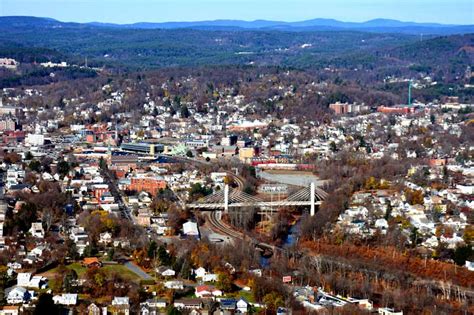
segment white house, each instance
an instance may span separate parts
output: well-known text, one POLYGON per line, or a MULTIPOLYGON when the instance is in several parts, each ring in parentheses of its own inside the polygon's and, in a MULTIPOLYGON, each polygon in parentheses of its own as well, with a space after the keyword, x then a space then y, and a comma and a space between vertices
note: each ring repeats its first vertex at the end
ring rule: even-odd
POLYGON ((184 289, 184 285, 183 281, 166 281, 165 283, 164 281, 164 286, 169 289, 184 289))
POLYGON ((246 313, 248 312, 248 308, 249 304, 245 299, 242 298, 237 301, 237 308, 238 312, 242 313, 246 313))
POLYGON ((469 271, 474 271, 474 262, 470 261, 467 261, 466 259, 465 266, 469 271))
POLYGON ((43 245, 41 245, 36 247, 30 251, 30 255, 32 255, 36 257, 40 257, 42 256, 44 251, 47 248, 43 245))
POLYGON ((88 239, 88 235, 83 227, 73 227, 69 236, 70 239, 77 243, 82 240, 82 241, 86 241, 88 239))
POLYGON ((202 281, 207 282, 216 282, 218 280, 218 276, 217 274, 209 273, 207 274, 206 274, 202 277, 202 281))
POLYGON ((202 306, 202 300, 200 299, 179 299, 181 300, 176 300, 174 303, 174 307, 178 308, 179 309, 200 309, 202 306))
POLYGON ((212 286, 204 285, 200 285, 202 286, 197 286, 195 289, 195 293, 196 297, 200 298, 213 296, 215 297, 224 295, 222 294, 224 293, 220 290, 212 286))
POLYGON ((382 219, 377 219, 375 222, 375 227, 382 230, 387 230, 388 228, 388 223, 386 219, 380 218, 382 219))
POLYGON ((7 268, 8 267, 13 270, 17 270, 22 268, 22 265, 20 263, 16 262, 10 262, 7 264, 7 268))
POLYGON ((32 276, 32 274, 30 273, 18 273, 17 278, 17 286, 26 287, 29 285, 30 280, 32 276))
POLYGON ((33 278, 31 273, 18 273, 17 278, 17 286, 32 288, 41 289, 45 289, 47 286, 48 279, 46 277, 38 276, 33 276, 33 278))
POLYGON ((163 276, 168 277, 175 276, 176 273, 172 268, 164 266, 161 266, 156 269, 157 273, 158 273, 163 276))
POLYGON ((64 294, 54 296, 53 299, 54 303, 57 304, 66 305, 68 306, 77 304, 77 294, 63 293, 64 294))
POLYGON ((105 233, 100 233, 99 238, 100 236, 99 243, 104 244, 110 244, 112 241, 112 234, 108 232, 103 232, 105 233))
POLYGON ((163 309, 167 307, 167 301, 164 299, 158 299, 154 298, 156 299, 149 299, 142 303, 141 304, 141 305, 145 305, 149 307, 161 309, 163 309))
POLYGON ((403 311, 395 311, 394 309, 390 308, 379 308, 378 311, 379 314, 384 315, 403 315, 403 311))
POLYGON ((194 275, 195 273, 196 278, 203 278, 207 273, 206 269, 202 267, 200 267, 194 270, 194 275))
POLYGON ((112 301, 112 306, 114 310, 113 313, 128 315, 130 312, 129 310, 130 306, 129 301, 129 297, 114 297, 114 298, 112 301))
POLYGON ((112 301, 112 305, 129 305, 129 297, 114 297, 114 299, 112 301))
POLYGON ((30 295, 26 288, 16 286, 16 287, 11 288, 6 290, 7 299, 7 303, 10 304, 17 304, 26 302, 30 299, 30 295))
POLYGON ((183 224, 183 234, 190 236, 199 236, 199 232, 197 223, 195 222, 189 221, 183 224))
POLYGON ((34 237, 40 238, 44 238, 44 233, 45 233, 41 222, 33 222, 30 229, 29 228, 29 233, 34 237))
POLYGON ((30 281, 28 287, 33 288, 39 289, 43 289, 47 288, 48 284, 48 280, 46 277, 38 276, 33 276, 30 281))

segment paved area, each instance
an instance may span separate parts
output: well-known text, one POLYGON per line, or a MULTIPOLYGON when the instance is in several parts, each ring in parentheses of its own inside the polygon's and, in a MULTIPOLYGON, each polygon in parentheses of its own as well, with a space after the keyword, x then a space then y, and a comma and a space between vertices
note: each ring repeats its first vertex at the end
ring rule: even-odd
POLYGON ((153 279, 150 275, 145 272, 140 268, 134 264, 130 262, 126 262, 124 265, 125 267, 136 274, 144 280, 151 280, 153 279))

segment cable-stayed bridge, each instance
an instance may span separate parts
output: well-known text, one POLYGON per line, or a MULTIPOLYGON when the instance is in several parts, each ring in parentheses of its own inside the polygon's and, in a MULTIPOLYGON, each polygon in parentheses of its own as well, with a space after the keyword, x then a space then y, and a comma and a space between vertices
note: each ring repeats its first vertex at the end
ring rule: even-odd
POLYGON ((223 189, 187 205, 190 208, 196 209, 219 210, 223 209, 226 212, 233 208, 254 207, 273 207, 296 206, 310 206, 310 213, 313 217, 316 205, 320 205, 324 199, 329 195, 326 192, 319 188, 312 182, 309 187, 305 187, 288 196, 287 198, 275 201, 266 201, 239 190, 230 188, 227 184, 223 189))

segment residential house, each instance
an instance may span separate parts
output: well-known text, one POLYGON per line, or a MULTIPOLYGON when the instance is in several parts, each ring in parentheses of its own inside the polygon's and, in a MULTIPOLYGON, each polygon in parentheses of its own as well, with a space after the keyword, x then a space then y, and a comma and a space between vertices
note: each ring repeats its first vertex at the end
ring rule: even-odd
POLYGON ((54 303, 57 304, 68 306, 76 305, 77 303, 77 299, 78 295, 77 294, 63 293, 64 294, 54 296, 53 299, 54 303))
POLYGON ((130 311, 129 297, 115 297, 112 301, 112 305, 110 308, 112 314, 120 314, 127 315, 131 312, 130 311))
POLYGON ((213 273, 211 274, 212 273, 208 273, 206 274, 202 277, 202 281, 205 282, 216 282, 218 279, 218 275, 213 273))
POLYGON ((163 299, 150 299, 140 304, 141 308, 140 309, 140 314, 143 315, 156 315, 161 314, 161 311, 167 307, 167 301, 163 299))
POLYGON ((194 270, 194 275, 195 273, 196 278, 200 278, 205 277, 203 276, 207 274, 207 273, 206 269, 202 267, 200 267, 194 270))
POLYGON ((7 306, 0 307, 0 315, 16 315, 20 314, 20 307, 18 306, 7 305, 7 306))
POLYGON ((224 299, 220 300, 220 309, 223 311, 235 311, 237 307, 237 301, 234 299, 224 299))
POLYGON ((243 313, 247 313, 248 311, 249 304, 245 299, 241 298, 237 301, 237 303, 236 304, 238 312, 243 313))
POLYGON ((82 265, 89 268, 94 267, 101 267, 102 265, 102 264, 97 257, 85 257, 82 262, 82 265))
POLYGON ((33 277, 31 273, 18 273, 17 278, 17 286, 40 289, 45 289, 47 286, 48 279, 46 277, 40 276, 34 276, 33 277))
POLYGON ((102 244, 108 245, 109 244, 112 242, 112 234, 108 232, 103 232, 105 233, 100 233, 99 238, 99 243, 102 244))
POLYGON ((183 224, 183 234, 187 236, 192 236, 197 237, 199 236, 199 232, 197 223, 195 222, 189 221, 183 224))
POLYGON ((113 241, 113 245, 114 247, 118 247, 125 248, 130 247, 130 241, 126 239, 122 238, 120 239, 116 239, 113 241))
POLYGON ((171 277, 176 275, 176 273, 172 268, 165 266, 159 266, 156 271, 162 276, 167 277, 171 277))
POLYGON ((101 310, 96 304, 92 303, 87 308, 87 314, 90 315, 101 315, 101 310))
POLYGON ((77 243, 80 241, 87 241, 88 237, 88 235, 83 227, 75 227, 71 229, 71 232, 69 236, 70 239, 77 243))
POLYGON ((175 307, 179 309, 201 309, 203 305, 203 303, 201 299, 179 299, 174 302, 174 307, 175 307))
POLYGON ((184 289, 184 283, 183 281, 179 281, 175 280, 176 281, 168 281, 164 282, 164 286, 169 289, 176 289, 181 290, 179 289, 184 289))
POLYGON ((31 296, 27 289, 22 287, 16 286, 5 290, 5 294, 7 298, 7 303, 10 304, 17 304, 26 302, 30 300, 31 296))
POLYGON ((43 289, 47 288, 48 284, 48 280, 46 277, 40 276, 36 275, 38 276, 33 276, 30 281, 28 287, 38 289, 43 289))
POLYGON ((378 310, 378 314, 385 315, 403 315, 403 311, 397 311, 392 308, 379 308, 378 310))
POLYGON ((29 228, 29 233, 34 237, 40 238, 44 238, 45 231, 44 230, 41 222, 33 222, 30 229, 29 228))
POLYGON ((18 273, 17 276, 17 286, 26 287, 29 285, 30 280, 32 276, 32 274, 30 273, 18 273))
POLYGON ((195 288, 195 293, 196 297, 200 298, 207 297, 213 297, 222 296, 223 294, 223 292, 213 286, 207 285, 200 285, 195 288))

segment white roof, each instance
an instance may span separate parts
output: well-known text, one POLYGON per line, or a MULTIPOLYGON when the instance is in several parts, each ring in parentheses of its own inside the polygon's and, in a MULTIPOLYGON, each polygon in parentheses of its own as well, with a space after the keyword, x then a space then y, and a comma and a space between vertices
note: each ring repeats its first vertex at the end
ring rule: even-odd
POLYGON ((113 302, 112 300, 112 305, 125 305, 129 304, 129 297, 114 297, 113 302))
POLYGON ((183 224, 183 233, 187 235, 199 235, 198 227, 197 223, 190 221, 189 221, 183 224))
POLYGON ((18 273, 17 278, 17 284, 21 286, 25 286, 28 285, 31 278, 32 273, 18 273))

